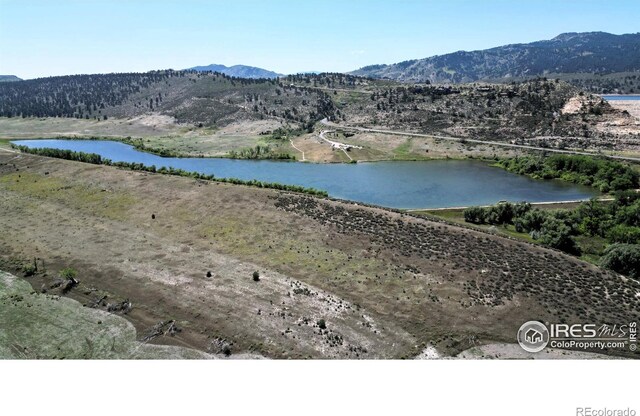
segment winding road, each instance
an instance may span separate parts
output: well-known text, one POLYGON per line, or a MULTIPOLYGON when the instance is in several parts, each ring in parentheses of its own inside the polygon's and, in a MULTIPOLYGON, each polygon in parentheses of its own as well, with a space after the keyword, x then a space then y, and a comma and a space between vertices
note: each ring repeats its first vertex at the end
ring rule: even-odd
POLYGON ((305 161, 305 152, 300 149, 297 147, 295 145, 292 140, 291 138, 290 141, 290 142, 293 148, 300 152, 302 154, 302 158, 301 161, 305 161))
POLYGON ((346 148, 350 148, 349 147, 361 149, 363 147, 359 146, 356 146, 338 142, 335 142, 330 140, 325 137, 324 136, 325 133, 331 133, 335 131, 330 130, 324 131, 324 130, 319 133, 319 138, 323 140, 332 145, 332 147, 337 148, 343 151, 350 161, 354 161, 353 160, 349 154, 347 153, 346 148))
POLYGON ((585 152, 546 148, 526 145, 522 145, 484 140, 472 139, 428 134, 414 133, 399 131, 376 129, 343 125, 339 125, 335 123, 331 122, 325 118, 320 121, 324 125, 335 129, 388 134, 413 137, 432 138, 458 142, 465 142, 505 147, 557 153, 606 157, 606 158, 640 162, 640 158, 636 157, 619 156, 585 152))

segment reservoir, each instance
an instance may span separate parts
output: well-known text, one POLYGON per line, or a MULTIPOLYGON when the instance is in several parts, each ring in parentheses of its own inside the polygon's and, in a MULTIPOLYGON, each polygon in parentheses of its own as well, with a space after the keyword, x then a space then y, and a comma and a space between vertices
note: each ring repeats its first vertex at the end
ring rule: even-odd
POLYGON ((597 195, 597 191, 591 188, 554 180, 548 181, 536 180, 493 167, 484 162, 471 160, 396 161, 349 164, 322 164, 260 160, 238 160, 219 158, 179 158, 163 157, 139 151, 129 145, 114 141, 42 139, 38 140, 18 140, 13 143, 34 148, 56 148, 98 154, 115 162, 143 163, 144 165, 179 169, 214 175, 221 178, 234 178, 305 186, 327 191, 331 197, 394 208, 437 208, 492 204, 504 200, 508 201, 549 202, 587 199, 597 195))
POLYGON ((629 100, 634 101, 640 100, 640 95, 602 95, 602 98, 608 101, 625 101, 629 100))

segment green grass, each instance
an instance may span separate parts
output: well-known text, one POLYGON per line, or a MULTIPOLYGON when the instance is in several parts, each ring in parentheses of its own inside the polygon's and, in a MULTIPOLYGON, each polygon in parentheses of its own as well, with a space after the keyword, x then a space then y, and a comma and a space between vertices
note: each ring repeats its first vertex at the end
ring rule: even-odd
POLYGON ((394 149, 394 158, 408 158, 411 153, 412 143, 413 145, 413 140, 414 139, 410 138, 405 141, 405 142, 394 149))
POLYGON ((10 139, 0 139, 0 148, 8 149, 12 148, 11 147, 10 139))
POLYGON ((69 185, 61 179, 29 172, 14 172, 0 177, 0 184, 5 186, 9 190, 21 192, 35 198, 42 199, 52 198, 66 205, 76 208, 88 207, 96 214, 112 219, 124 219, 137 201, 134 196, 114 191, 106 192, 96 187, 80 185, 69 185))

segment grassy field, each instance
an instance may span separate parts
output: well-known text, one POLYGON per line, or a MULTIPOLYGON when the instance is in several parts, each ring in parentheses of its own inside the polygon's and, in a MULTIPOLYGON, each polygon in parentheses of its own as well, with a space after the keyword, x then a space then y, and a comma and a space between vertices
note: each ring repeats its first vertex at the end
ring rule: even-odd
POLYGON ((527 320, 578 321, 591 318, 608 323, 637 318, 628 294, 637 291, 636 283, 555 251, 481 232, 395 212, 270 190, 131 171, 2 151, 0 155, 0 230, 0 268, 18 275, 36 257, 39 271, 27 279, 35 290, 62 296, 55 284, 59 271, 69 266, 77 270, 80 283, 65 295, 99 310, 131 301, 132 309, 124 316, 141 335, 149 333, 160 322, 175 321, 181 331, 173 336, 159 336, 150 343, 187 347, 219 355, 227 346, 233 356, 261 356, 280 358, 409 358, 430 346, 446 357, 477 345, 512 342, 519 326, 527 320), (259 282, 251 277, 258 270, 259 282))
MULTIPOLYGON (((111 118, 99 121, 68 118, 0 118, 0 146, 8 147, 9 139, 59 138, 86 138, 97 137, 115 140, 122 140, 128 138, 141 139, 145 147, 188 157, 223 157, 231 151, 268 144, 276 153, 287 153, 301 160, 302 154, 293 147, 288 139, 271 140, 268 132, 282 126, 280 122, 269 120, 242 121, 217 128, 192 126, 177 124, 172 117, 157 115, 148 115, 125 119, 111 118)), ((348 153, 352 159, 358 161, 401 160, 423 160, 453 158, 467 158, 508 157, 525 154, 519 150, 487 145, 478 146, 467 143, 458 143, 427 138, 415 139, 385 134, 371 133, 358 133, 353 136, 346 137, 338 132, 334 140, 363 147, 363 149, 353 149, 348 153)), ((305 153, 305 161, 324 163, 347 163, 351 161, 343 151, 333 151, 329 144, 319 139, 318 135, 323 126, 318 125, 314 133, 291 137, 295 145, 305 153)))
MULTIPOLYGON (((127 138, 140 138, 146 147, 161 150, 167 150, 185 156, 206 156, 217 157, 226 155, 230 151, 265 143, 266 137, 258 134, 262 131, 271 129, 280 124, 269 122, 246 122, 229 125, 219 129, 205 127, 201 128, 179 125, 169 116, 142 116, 137 118, 123 119, 112 118, 99 121, 68 118, 0 118, 0 147, 10 139, 57 138, 84 138, 97 137, 116 140, 127 138)), ((287 143, 286 150, 294 151, 287 143)))

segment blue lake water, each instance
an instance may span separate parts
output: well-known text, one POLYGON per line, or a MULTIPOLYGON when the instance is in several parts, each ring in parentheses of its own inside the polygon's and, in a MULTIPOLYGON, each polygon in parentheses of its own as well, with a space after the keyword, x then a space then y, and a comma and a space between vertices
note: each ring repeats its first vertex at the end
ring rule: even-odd
POLYGON ((501 200, 514 201, 544 202, 587 199, 598 194, 592 188, 556 181, 535 180, 490 166, 483 162, 470 160, 447 160, 408 162, 397 161, 350 164, 321 164, 294 162, 243 160, 216 158, 166 158, 139 151, 129 145, 111 141, 41 139, 37 140, 20 140, 13 143, 35 148, 57 148, 98 154, 115 162, 134 162, 157 167, 170 167, 228 178, 250 179, 310 187, 327 191, 333 197, 395 208, 435 208, 493 204, 501 200))
POLYGON ((602 98, 609 101, 628 100, 640 100, 640 95, 602 95, 602 98))

